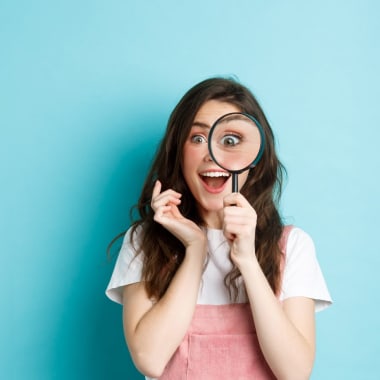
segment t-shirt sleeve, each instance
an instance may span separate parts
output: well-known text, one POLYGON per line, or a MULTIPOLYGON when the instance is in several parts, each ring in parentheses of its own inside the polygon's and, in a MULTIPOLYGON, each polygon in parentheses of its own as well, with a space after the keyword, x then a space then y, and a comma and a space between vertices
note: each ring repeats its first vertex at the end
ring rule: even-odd
MULTIPOLYGON (((136 251, 135 247, 138 247, 137 240, 134 240, 134 247, 130 241, 131 229, 129 229, 124 237, 122 246, 118 255, 111 278, 106 290, 106 294, 108 298, 115 302, 122 304, 122 292, 124 286, 141 281, 142 267, 142 259, 141 254, 136 255, 136 251)), ((135 235, 138 235, 138 231, 135 235)))
POLYGON ((289 234, 287 242, 286 255, 286 259, 283 277, 282 289, 280 299, 284 300, 288 298, 300 296, 314 299, 315 303, 315 311, 322 310, 331 304, 332 300, 319 264, 316 255, 314 243, 309 235, 300 228, 293 228, 289 234))

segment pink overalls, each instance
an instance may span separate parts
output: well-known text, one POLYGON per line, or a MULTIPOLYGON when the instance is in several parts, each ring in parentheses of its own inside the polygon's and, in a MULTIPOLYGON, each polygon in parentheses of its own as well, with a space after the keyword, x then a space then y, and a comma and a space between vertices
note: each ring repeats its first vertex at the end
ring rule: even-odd
MULTIPOLYGON (((223 305, 197 305, 189 329, 182 342, 167 365, 164 372, 159 380, 271 380, 276 380, 265 360, 260 348, 249 303, 236 303, 223 305)), ((285 252, 287 237, 292 227, 286 225, 280 243, 283 252, 285 252)))

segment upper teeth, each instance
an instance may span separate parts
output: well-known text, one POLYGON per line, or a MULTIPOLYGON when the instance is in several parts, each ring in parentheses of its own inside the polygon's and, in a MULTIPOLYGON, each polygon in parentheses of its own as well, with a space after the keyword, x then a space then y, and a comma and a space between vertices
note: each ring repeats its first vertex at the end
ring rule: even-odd
POLYGON ((201 174, 202 176, 213 177, 229 177, 229 173, 223 172, 205 172, 201 174))

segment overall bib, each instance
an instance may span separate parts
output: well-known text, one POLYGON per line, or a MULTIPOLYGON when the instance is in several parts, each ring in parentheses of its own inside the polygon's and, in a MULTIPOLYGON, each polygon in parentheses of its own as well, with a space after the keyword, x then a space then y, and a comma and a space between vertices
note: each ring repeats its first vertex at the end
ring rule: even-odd
MULTIPOLYGON (((185 337, 167 365, 159 380, 276 380, 265 359, 260 348, 249 303, 235 303, 223 305, 196 305, 193 318, 185 337)), ((280 243, 281 249, 285 253, 287 238, 292 226, 285 226, 280 243)))

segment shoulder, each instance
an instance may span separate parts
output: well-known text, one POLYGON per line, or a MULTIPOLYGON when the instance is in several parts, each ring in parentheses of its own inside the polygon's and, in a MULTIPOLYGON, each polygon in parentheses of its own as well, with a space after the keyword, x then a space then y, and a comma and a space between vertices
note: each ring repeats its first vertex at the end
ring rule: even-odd
POLYGON ((135 227, 137 228, 131 227, 129 228, 125 234, 123 239, 121 248, 119 254, 119 255, 136 256, 136 254, 140 251, 141 243, 142 231, 142 227, 140 226, 135 227))
POLYGON ((302 229, 296 226, 289 226, 289 231, 288 233, 286 246, 287 256, 293 256, 297 254, 308 254, 315 255, 315 247, 314 242, 311 236, 306 232, 302 229))
POLYGON ((310 235, 302 229, 293 225, 288 231, 288 235, 286 241, 285 254, 286 252, 285 267, 285 271, 294 270, 300 270, 303 266, 306 271, 307 268, 314 267, 316 263, 316 254, 314 242, 310 235))
POLYGON ((321 269, 317 257, 314 242, 310 235, 298 227, 293 227, 289 233, 286 246, 286 255, 282 289, 282 299, 297 296, 305 296, 316 300, 316 310, 319 310, 331 303, 331 298, 321 269))
POLYGON ((141 281, 141 276, 143 264, 143 258, 140 249, 141 227, 135 228, 137 229, 129 228, 124 237, 122 245, 118 256, 115 265, 110 281, 106 290, 106 295, 112 300, 119 303, 122 303, 122 288, 126 285, 139 282, 141 281))

